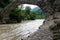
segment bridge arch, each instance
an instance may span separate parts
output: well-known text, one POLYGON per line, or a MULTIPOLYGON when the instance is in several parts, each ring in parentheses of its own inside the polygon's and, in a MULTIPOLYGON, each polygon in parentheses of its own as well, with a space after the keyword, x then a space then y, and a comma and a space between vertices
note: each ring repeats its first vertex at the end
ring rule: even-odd
POLYGON ((46 18, 49 17, 49 15, 51 16, 50 14, 52 13, 53 9, 51 9, 51 7, 50 7, 50 3, 47 2, 46 0, 37 0, 37 1, 36 0, 16 0, 12 2, 8 6, 5 7, 4 10, 1 12, 3 17, 3 19, 2 20, 4 21, 5 20, 9 19, 9 15, 12 9, 21 4, 33 4, 33 5, 37 5, 42 8, 46 12, 46 18), (47 13, 50 13, 50 14, 47 14, 47 13), (49 5, 48 4, 49 4, 49 5), (48 15, 48 16, 47 16, 48 15))
MULTIPOLYGON (((55 14, 58 14, 54 12, 58 12, 58 10, 60 6, 59 5, 60 5, 60 0, 56 0, 51 3, 51 1, 50 0, 16 0, 11 3, 8 6, 4 8, 4 10, 2 12, 3 19, 2 19, 4 21, 4 20, 7 20, 9 16, 9 13, 14 8, 17 6, 21 4, 24 4, 27 3, 27 4, 34 4, 40 6, 46 12, 46 20, 53 20, 51 22, 53 21, 54 23, 56 23, 57 24, 60 20, 57 19, 60 19, 60 15, 59 14, 60 14, 60 11, 57 16, 54 16, 55 14), (56 22, 54 22, 56 18, 58 22, 57 23, 56 22), (59 15, 59 18, 57 16, 59 15), (50 2, 49 2, 50 1, 50 2), (58 1, 59 1, 59 2, 58 1)), ((60 26, 60 23, 59 23, 59 26, 60 26)), ((51 24, 51 23, 48 23, 51 24)), ((53 27, 54 28, 55 26, 53 27)), ((59 30, 60 30, 60 27, 59 30)), ((47 21, 48 22, 48 21, 47 21)), ((50 21, 49 22, 50 22, 50 21)), ((52 24, 53 25, 53 24, 52 24)), ((49 26, 49 25, 48 26, 49 26)), ((51 25, 50 25, 51 26, 51 25)), ((60 31, 59 32, 60 32, 60 31)))

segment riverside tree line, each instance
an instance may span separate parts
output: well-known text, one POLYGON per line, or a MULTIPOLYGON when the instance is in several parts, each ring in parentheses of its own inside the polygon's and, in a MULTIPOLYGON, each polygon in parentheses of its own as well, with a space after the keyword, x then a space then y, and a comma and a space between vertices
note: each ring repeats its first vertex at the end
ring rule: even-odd
MULTIPOLYGON (((37 11, 31 11, 31 9, 28 5, 25 9, 26 10, 22 10, 23 7, 21 5, 20 9, 18 6, 12 10, 11 11, 9 16, 10 20, 7 22, 11 21, 15 21, 20 22, 23 20, 30 20, 41 19, 45 18, 45 16, 44 12, 40 13, 39 14, 39 10, 37 11)), ((10 0, 4 1, 6 0, 0 0, 0 11, 1 12, 2 9, 3 11, 3 8, 7 6, 11 1, 10 0)), ((0 15, 1 15, 2 14, 0 14, 0 15)))
POLYGON ((18 22, 22 20, 30 20, 39 19, 43 19, 45 16, 43 12, 41 15, 37 12, 39 11, 31 11, 31 9, 28 5, 25 9, 26 10, 22 10, 22 7, 20 8, 17 7, 12 10, 9 16, 11 20, 17 20, 18 22))

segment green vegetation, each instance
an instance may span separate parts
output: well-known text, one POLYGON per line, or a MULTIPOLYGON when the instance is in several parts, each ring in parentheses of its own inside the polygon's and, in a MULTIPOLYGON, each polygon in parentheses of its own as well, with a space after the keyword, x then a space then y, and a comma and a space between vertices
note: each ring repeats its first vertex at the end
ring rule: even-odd
MULTIPOLYGON (((11 11, 9 16, 10 20, 8 21, 14 21, 21 22, 23 20, 30 20, 41 19, 45 18, 45 14, 44 13, 40 13, 37 11, 31 11, 31 9, 28 5, 25 9, 26 10, 22 10, 23 7, 22 6, 19 8, 17 7, 15 8, 11 11)), ((0 0, 0 22, 2 21, 2 17, 1 14, 2 16, 1 12, 8 4, 12 2, 12 0, 0 0)), ((39 11, 40 11, 40 10, 39 9, 39 11)))
POLYGON ((40 14, 38 11, 31 11, 31 9, 28 5, 25 9, 26 10, 22 10, 22 7, 20 8, 17 7, 12 10, 9 16, 10 18, 10 20, 17 20, 17 22, 21 22, 21 20, 29 20, 40 19, 44 19, 45 18, 45 14, 43 13, 40 14))

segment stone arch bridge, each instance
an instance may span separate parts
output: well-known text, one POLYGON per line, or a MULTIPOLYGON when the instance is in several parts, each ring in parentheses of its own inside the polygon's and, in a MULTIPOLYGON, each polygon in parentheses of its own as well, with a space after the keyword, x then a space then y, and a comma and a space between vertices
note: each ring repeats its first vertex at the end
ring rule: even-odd
POLYGON ((5 21, 9 19, 9 15, 12 9, 21 4, 32 4, 40 6, 46 13, 46 16, 48 12, 50 16, 52 15, 50 15, 53 11, 53 10, 49 2, 46 1, 48 0, 14 0, 16 1, 12 1, 9 5, 4 8, 2 12, 1 11, 3 18, 2 16, 3 19, 1 20, 5 21), (50 11, 51 11, 52 12, 50 12, 50 11))
MULTIPOLYGON (((49 32, 47 31, 50 27, 53 31, 50 31, 55 35, 53 35, 54 37, 53 36, 54 40, 60 40, 60 9, 59 9, 60 8, 60 0, 54 0, 52 1, 52 0, 16 0, 11 3, 8 6, 4 8, 4 10, 1 12, 2 13, 2 16, 3 18, 2 19, 4 21, 8 20, 9 18, 8 17, 9 17, 9 13, 12 9, 21 4, 29 3, 28 4, 34 4, 34 5, 37 5, 40 6, 43 9, 43 11, 45 11, 46 12, 46 19, 43 25, 42 25, 42 28, 45 28, 42 30, 41 31, 45 30, 44 32, 49 32), (46 29, 46 30, 45 29, 46 29)), ((48 39, 48 34, 46 40, 53 40, 50 38, 51 36, 49 36, 50 39, 48 39)), ((34 38, 32 35, 31 40, 33 40, 32 37, 34 38)), ((38 34, 40 31, 38 31, 38 33, 35 34, 38 34)), ((37 39, 37 40, 40 40, 40 39, 37 39)), ((29 40, 29 38, 27 40, 29 40)), ((42 40, 42 39, 41 39, 42 40)), ((45 40, 45 39, 44 40, 45 40)))

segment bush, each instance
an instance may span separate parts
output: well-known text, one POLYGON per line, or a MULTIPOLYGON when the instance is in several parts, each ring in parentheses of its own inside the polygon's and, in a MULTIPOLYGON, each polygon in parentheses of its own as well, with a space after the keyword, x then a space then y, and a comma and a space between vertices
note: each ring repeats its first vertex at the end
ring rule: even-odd
POLYGON ((21 9, 16 8, 12 10, 9 16, 10 18, 10 20, 16 20, 18 22, 22 21, 21 20, 21 16, 19 16, 21 9))

